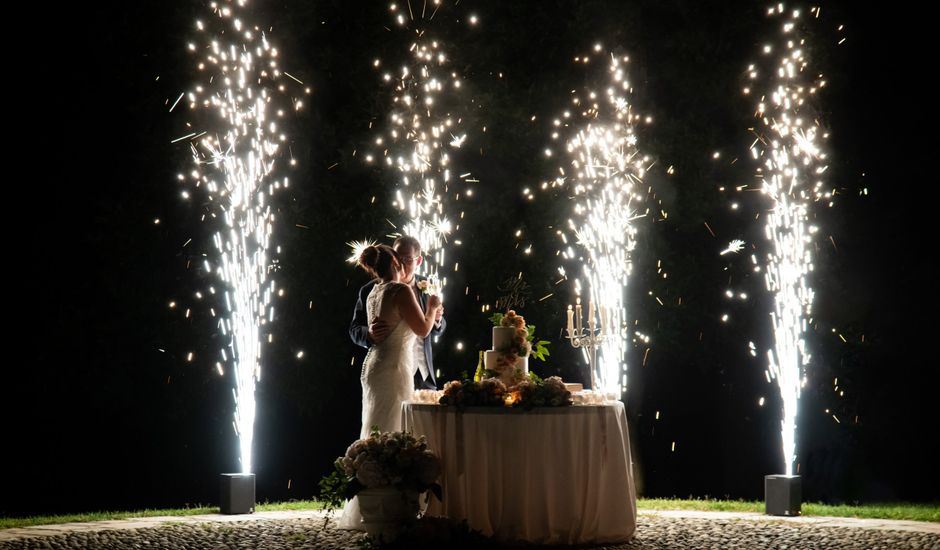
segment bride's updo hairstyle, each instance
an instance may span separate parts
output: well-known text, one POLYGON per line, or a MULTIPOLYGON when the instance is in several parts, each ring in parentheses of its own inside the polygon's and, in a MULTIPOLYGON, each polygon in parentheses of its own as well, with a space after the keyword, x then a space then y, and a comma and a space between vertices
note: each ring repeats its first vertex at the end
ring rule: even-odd
POLYGON ((386 281, 392 278, 395 268, 393 260, 400 260, 396 251, 387 245, 382 244, 366 247, 361 253, 357 263, 367 272, 374 277, 379 278, 386 281))

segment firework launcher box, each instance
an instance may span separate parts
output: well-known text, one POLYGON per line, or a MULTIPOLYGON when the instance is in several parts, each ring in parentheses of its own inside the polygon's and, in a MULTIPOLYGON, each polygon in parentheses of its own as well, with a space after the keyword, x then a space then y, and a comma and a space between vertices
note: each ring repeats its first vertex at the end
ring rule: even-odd
POLYGON ((801 514, 801 479, 799 475, 766 475, 765 480, 765 510, 767 515, 780 516, 797 516, 801 514))
POLYGON ((222 514, 249 514, 254 512, 255 506, 255 473, 226 473, 220 475, 220 510, 222 514))

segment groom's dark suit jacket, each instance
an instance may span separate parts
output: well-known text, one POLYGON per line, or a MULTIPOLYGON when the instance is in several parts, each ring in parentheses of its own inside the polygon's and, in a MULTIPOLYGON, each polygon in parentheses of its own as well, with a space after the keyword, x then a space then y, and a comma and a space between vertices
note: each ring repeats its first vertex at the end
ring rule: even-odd
MULTIPOLYGON (((369 294, 378 280, 374 280, 361 287, 349 330, 350 337, 355 344, 368 349, 370 345, 368 339, 368 323, 365 305, 369 294)), ((440 335, 446 330, 446 320, 442 317, 439 325, 436 323, 428 337, 424 339, 424 352, 429 372, 429 378, 423 379, 419 370, 415 374, 415 389, 437 389, 436 379, 434 371, 432 355, 431 337, 440 335)), ((417 291, 417 298, 423 312, 427 310, 428 295, 423 292, 417 291)), ((416 281, 424 281, 425 277, 415 275, 416 281)))

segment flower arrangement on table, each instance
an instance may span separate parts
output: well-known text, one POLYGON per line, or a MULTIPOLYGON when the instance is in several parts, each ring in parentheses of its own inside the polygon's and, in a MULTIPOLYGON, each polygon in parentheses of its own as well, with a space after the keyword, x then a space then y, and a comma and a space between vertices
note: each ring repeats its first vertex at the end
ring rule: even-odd
POLYGON ((344 456, 338 457, 334 463, 334 471, 320 480, 320 497, 330 509, 341 507, 344 501, 351 498, 365 488, 393 487, 402 491, 431 492, 441 500, 442 488, 436 481, 442 472, 441 460, 428 446, 424 436, 417 437, 407 432, 381 432, 374 427, 368 438, 357 440, 350 445, 344 456))
POLYGON ((455 406, 459 408, 470 406, 504 406, 507 392, 505 384, 496 378, 487 378, 478 381, 466 379, 447 382, 444 387, 444 392, 438 403, 446 406, 455 406))
POLYGON ((479 381, 466 379, 452 381, 445 384, 444 393, 439 402, 442 406, 454 406, 459 409, 470 406, 495 407, 513 407, 528 410, 537 407, 559 407, 572 405, 572 396, 558 376, 549 377, 543 380, 530 371, 528 378, 509 389, 497 378, 485 378, 479 381))
POLYGON ((572 395, 565 386, 561 378, 557 376, 553 376, 542 379, 530 371, 528 379, 521 382, 510 392, 507 401, 508 405, 529 410, 536 407, 556 407, 569 406, 573 404, 572 395))

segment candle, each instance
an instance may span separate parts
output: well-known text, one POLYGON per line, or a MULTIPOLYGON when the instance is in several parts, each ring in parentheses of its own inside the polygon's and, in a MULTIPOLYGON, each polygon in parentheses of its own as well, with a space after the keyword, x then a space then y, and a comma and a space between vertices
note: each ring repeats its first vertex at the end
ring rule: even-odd
POLYGON ((568 334, 569 338, 574 336, 573 313, 572 306, 569 305, 567 309, 567 326, 568 334))
POLYGON ((601 305, 599 307, 600 316, 599 319, 599 335, 603 336, 604 332, 604 328, 606 324, 606 310, 605 306, 601 305))
POLYGON ((593 336, 593 332, 595 327, 595 309, 593 300, 590 300, 588 310, 588 324, 593 336))
POLYGON ((581 309, 580 298, 578 298, 576 302, 575 310, 576 324, 576 333, 579 337, 581 335, 582 327, 582 314, 581 309))

